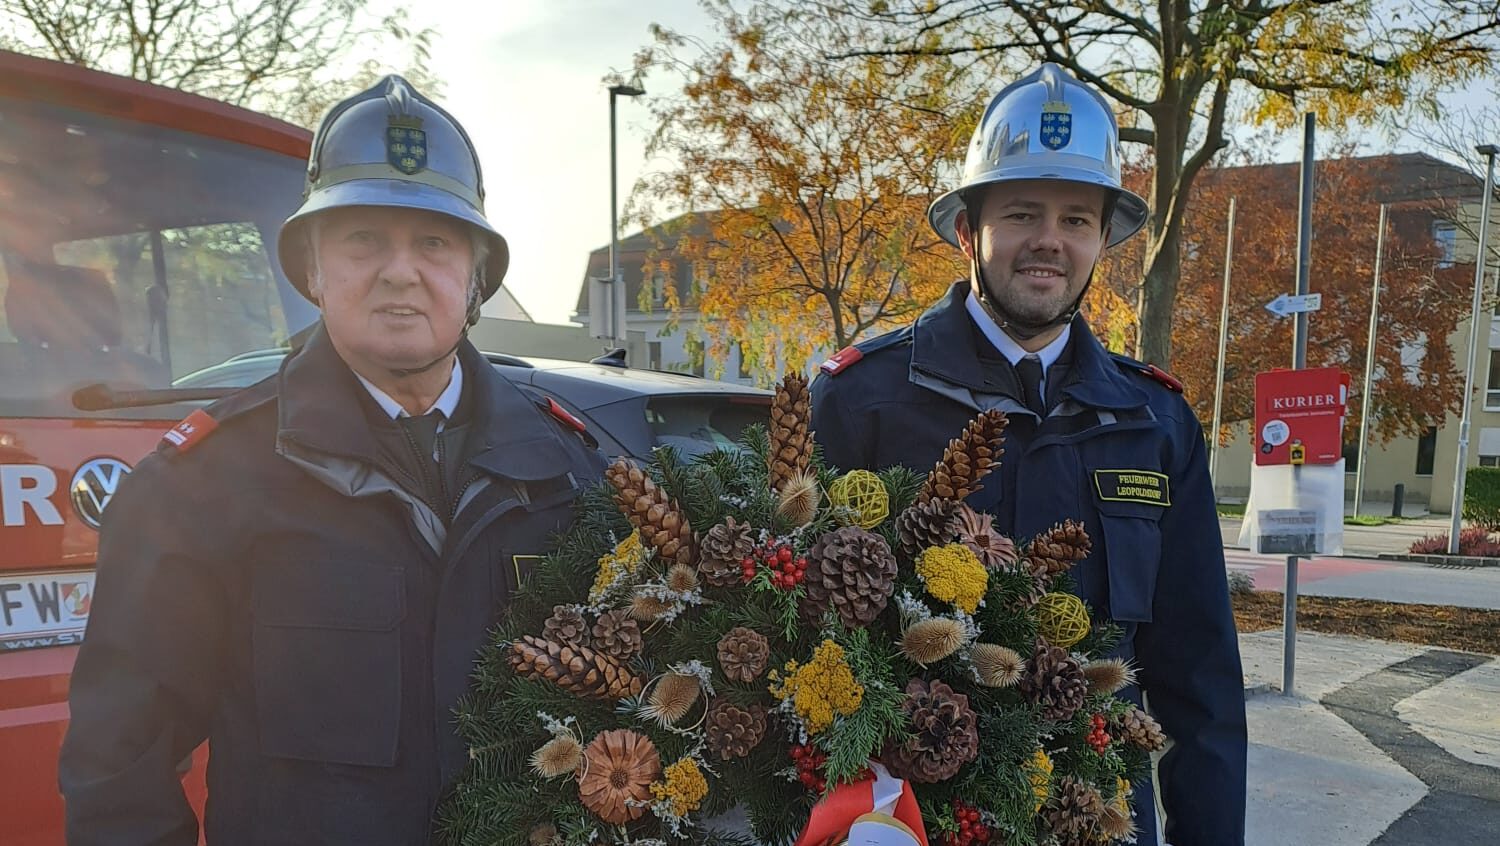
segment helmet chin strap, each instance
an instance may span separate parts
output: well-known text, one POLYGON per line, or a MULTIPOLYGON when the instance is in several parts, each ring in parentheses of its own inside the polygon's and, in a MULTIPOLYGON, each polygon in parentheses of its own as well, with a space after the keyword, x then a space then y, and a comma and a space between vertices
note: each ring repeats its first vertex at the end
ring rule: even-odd
POLYGON ((971 257, 971 270, 979 289, 977 298, 984 311, 1000 329, 1019 341, 1030 340, 1051 329, 1069 324, 1079 311, 1082 301, 1092 282, 1092 270, 1084 287, 1075 300, 1056 317, 1043 323, 1027 322, 1008 314, 992 297, 979 260, 977 244, 971 257))
POLYGON ((470 328, 477 324, 480 317, 482 302, 479 295, 479 287, 477 284, 471 287, 470 301, 465 324, 453 346, 440 356, 416 368, 388 368, 387 372, 397 379, 405 378, 425 372, 448 360, 458 349, 464 341, 470 328))

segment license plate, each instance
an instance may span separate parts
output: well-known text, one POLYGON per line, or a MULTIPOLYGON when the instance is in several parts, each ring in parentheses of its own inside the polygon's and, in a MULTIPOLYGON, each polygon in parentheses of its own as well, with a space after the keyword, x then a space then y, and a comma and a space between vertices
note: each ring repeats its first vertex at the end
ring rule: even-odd
POLYGON ((39 574, 0 574, 0 651, 7 651, 82 643, 90 609, 95 575, 92 571, 39 574))

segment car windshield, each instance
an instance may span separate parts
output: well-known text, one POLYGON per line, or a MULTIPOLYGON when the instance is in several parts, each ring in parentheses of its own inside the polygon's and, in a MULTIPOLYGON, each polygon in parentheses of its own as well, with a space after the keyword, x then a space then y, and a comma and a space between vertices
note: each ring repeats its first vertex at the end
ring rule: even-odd
POLYGON ((69 399, 77 388, 100 381, 121 389, 166 389, 190 374, 195 387, 218 387, 213 367, 226 367, 225 387, 234 385, 236 355, 282 346, 316 314, 285 282, 272 259, 276 230, 300 197, 303 164, 295 158, 210 138, 30 101, 0 100, 0 417, 82 416, 69 399))

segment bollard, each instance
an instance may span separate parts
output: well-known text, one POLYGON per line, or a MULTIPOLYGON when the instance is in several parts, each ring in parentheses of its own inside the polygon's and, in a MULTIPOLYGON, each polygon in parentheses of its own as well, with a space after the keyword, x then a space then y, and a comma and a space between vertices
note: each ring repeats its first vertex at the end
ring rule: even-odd
POLYGON ((1395 518, 1403 517, 1404 497, 1405 488, 1404 483, 1396 483, 1394 487, 1393 496, 1392 512, 1391 516, 1395 518))

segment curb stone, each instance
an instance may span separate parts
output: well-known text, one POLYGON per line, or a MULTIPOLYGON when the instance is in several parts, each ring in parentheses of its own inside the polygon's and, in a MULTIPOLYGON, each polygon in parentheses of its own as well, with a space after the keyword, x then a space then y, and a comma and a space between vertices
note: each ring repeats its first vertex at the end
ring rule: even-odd
POLYGON ((1401 561, 1457 568, 1500 567, 1500 558, 1495 557, 1436 555, 1397 553, 1382 553, 1377 556, 1379 560, 1401 561))

